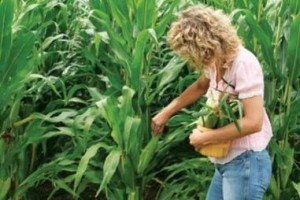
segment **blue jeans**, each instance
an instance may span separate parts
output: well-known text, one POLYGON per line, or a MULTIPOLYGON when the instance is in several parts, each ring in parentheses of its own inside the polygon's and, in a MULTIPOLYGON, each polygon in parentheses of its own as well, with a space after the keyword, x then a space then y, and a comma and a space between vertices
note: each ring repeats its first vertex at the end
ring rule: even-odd
POLYGON ((224 164, 216 164, 215 171, 206 199, 207 200, 262 200, 265 192, 269 185, 272 172, 272 166, 270 158, 268 152, 265 150, 259 152, 251 151, 251 150, 243 153, 228 163, 224 164))

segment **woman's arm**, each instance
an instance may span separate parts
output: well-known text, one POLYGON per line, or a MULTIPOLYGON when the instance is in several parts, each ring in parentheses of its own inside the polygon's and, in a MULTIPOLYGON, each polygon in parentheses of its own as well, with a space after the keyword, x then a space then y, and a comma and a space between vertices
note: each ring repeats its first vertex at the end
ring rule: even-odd
POLYGON ((210 144, 222 142, 245 136, 254 133, 261 131, 263 120, 263 100, 261 96, 253 96, 255 97, 247 98, 242 100, 244 111, 244 117, 238 121, 241 128, 241 132, 239 132, 234 123, 232 123, 223 127, 202 133, 198 129, 194 129, 192 134, 190 136, 190 143, 198 149, 205 145, 210 144))
POLYGON ((163 109, 155 116, 152 119, 151 127, 152 127, 153 134, 158 134, 162 132, 165 124, 172 115, 179 110, 189 105, 194 102, 201 96, 206 93, 207 90, 209 86, 209 79, 208 79, 203 75, 187 88, 180 96, 175 99, 167 106, 163 109))

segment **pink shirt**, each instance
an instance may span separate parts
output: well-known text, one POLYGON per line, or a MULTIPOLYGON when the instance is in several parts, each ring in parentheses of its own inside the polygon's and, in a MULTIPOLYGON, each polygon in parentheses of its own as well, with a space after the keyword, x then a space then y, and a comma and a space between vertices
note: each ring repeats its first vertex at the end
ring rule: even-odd
MULTIPOLYGON (((209 98, 217 99, 219 95, 220 91, 225 91, 237 95, 239 99, 243 99, 259 95, 263 97, 264 93, 264 84, 263 73, 259 62, 255 56, 248 50, 241 46, 239 49, 238 55, 230 66, 224 66, 226 69, 225 73, 223 77, 226 81, 221 80, 218 84, 216 81, 216 68, 206 68, 204 73, 206 77, 210 79, 210 85, 206 95, 209 98), (232 84, 235 87, 229 87, 227 83, 232 84)), ((272 130, 270 122, 265 109, 264 110, 263 123, 262 130, 258 132, 236 139, 232 141, 231 147, 227 156, 223 158, 210 158, 211 161, 215 163, 223 164, 228 162, 247 150, 261 151, 266 148, 272 136, 272 130)))

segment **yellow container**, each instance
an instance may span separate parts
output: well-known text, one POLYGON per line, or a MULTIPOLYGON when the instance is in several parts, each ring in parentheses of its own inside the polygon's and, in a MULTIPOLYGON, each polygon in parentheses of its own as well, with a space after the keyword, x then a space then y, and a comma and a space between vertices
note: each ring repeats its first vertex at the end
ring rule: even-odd
MULTIPOLYGON (((219 158, 225 157, 228 153, 230 148, 231 142, 232 141, 227 141, 225 142, 214 144, 207 145, 203 147, 199 150, 199 154, 200 153, 205 156, 219 158)), ((210 130, 212 130, 211 129, 200 126, 197 127, 200 131, 204 132, 210 130)))

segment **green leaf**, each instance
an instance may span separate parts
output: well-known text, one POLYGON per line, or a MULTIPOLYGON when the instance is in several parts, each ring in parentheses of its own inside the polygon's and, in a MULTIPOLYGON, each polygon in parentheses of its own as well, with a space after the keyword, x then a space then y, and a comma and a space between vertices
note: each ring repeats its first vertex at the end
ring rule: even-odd
POLYGON ((300 183, 298 183, 292 182, 294 187, 296 190, 298 194, 298 197, 300 197, 300 183))
POLYGON ((132 116, 134 115, 134 111, 132 103, 132 100, 135 93, 135 91, 127 86, 123 86, 122 91, 123 95, 122 96, 120 107, 120 116, 123 120, 124 119, 128 116, 132 116))
POLYGON ((136 143, 134 142, 139 142, 134 140, 136 139, 133 138, 138 138, 136 134, 140 126, 141 120, 139 117, 132 117, 128 116, 125 121, 124 132, 124 136, 125 148, 126 150, 130 150, 130 147, 136 143))
POLYGON ((139 33, 136 42, 134 52, 134 56, 133 61, 131 67, 131 75, 130 79, 132 86, 132 88, 136 91, 140 91, 140 89, 139 89, 141 85, 140 80, 141 82, 143 72, 145 65, 145 51, 146 45, 148 41, 150 35, 149 30, 143 30, 143 31, 139 33))
POLYGON ((164 86, 174 80, 178 77, 178 75, 186 63, 187 62, 182 61, 181 59, 177 57, 173 57, 169 62, 164 69, 163 69, 158 73, 159 79, 158 86, 157 90, 161 90, 164 86))
POLYGON ((158 135, 151 138, 151 139, 145 148, 143 149, 141 154, 139 158, 139 162, 137 170, 138 175, 139 174, 143 174, 150 162, 153 158, 154 155, 156 151, 159 139, 158 135))
POLYGON ((291 13, 294 14, 299 14, 300 12, 300 4, 299 0, 292 0, 288 1, 289 3, 289 5, 291 9, 291 13))
POLYGON ((131 190, 135 188, 135 181, 137 177, 136 178, 135 172, 135 168, 132 163, 131 161, 132 159, 132 155, 125 155, 123 156, 122 156, 120 161, 119 168, 119 173, 121 177, 123 182, 126 184, 126 187, 129 187, 131 190))
POLYGON ((154 24, 155 23, 157 18, 156 1, 154 0, 139 0, 137 4, 137 22, 139 30, 147 29, 149 28, 153 28, 154 24))
POLYGON ((26 66, 26 59, 29 54, 32 50, 33 45, 35 41, 35 37, 33 33, 26 33, 28 34, 23 34, 19 35, 13 43, 13 46, 11 50, 14 53, 9 56, 9 61, 6 66, 6 67, 1 68, 2 75, 1 73, 0 77, 0 85, 2 85, 7 82, 11 81, 12 76, 21 68, 26 66))
POLYGON ((106 158, 104 163, 103 170, 104 176, 99 189, 98 190, 96 196, 98 196, 101 191, 105 188, 110 181, 116 170, 120 160, 120 158, 122 151, 119 149, 115 149, 110 152, 110 153, 106 158))
POLYGON ((274 197, 274 199, 279 199, 281 191, 281 189, 277 186, 279 185, 276 180, 273 174, 271 177, 270 185, 269 187, 271 192, 274 197))
POLYGON ((100 27, 106 31, 109 37, 109 42, 111 50, 113 51, 115 55, 118 60, 118 62, 122 64, 122 67, 124 67, 128 76, 131 74, 131 70, 129 65, 129 61, 131 60, 130 52, 129 54, 128 48, 126 48, 126 40, 115 31, 111 25, 111 21, 108 15, 105 13, 99 10, 94 10, 92 13, 90 18, 92 22, 96 27, 100 27))
POLYGON ((253 15, 250 11, 246 10, 242 10, 245 12, 246 16, 246 18, 245 19, 251 29, 251 30, 255 36, 255 37, 259 42, 261 46, 261 49, 265 59, 269 66, 272 70, 270 71, 274 74, 277 74, 278 69, 276 67, 273 50, 272 39, 268 34, 259 24, 255 19, 253 15))
POLYGON ((121 132, 121 127, 123 127, 124 121, 126 119, 121 119, 120 116, 120 110, 118 106, 118 103, 116 99, 112 97, 108 97, 104 99, 97 102, 96 104, 101 114, 106 120, 109 124, 112 129, 111 135, 115 142, 122 148, 123 148, 123 135, 121 132))
POLYGON ((173 57, 164 68, 157 73, 154 77, 157 77, 157 86, 150 96, 147 100, 147 102, 149 105, 160 91, 168 84, 177 78, 178 78, 178 75, 184 66, 185 66, 186 62, 177 57, 173 57))
POLYGON ((300 67, 299 69, 300 63, 300 55, 299 57, 300 51, 300 14, 298 14, 293 21, 291 25, 290 33, 288 41, 288 56, 287 65, 289 77, 292 83, 296 80, 295 79, 299 77, 300 73, 300 67))
POLYGON ((126 189, 120 189, 112 187, 113 188, 107 188, 106 193, 106 199, 113 200, 123 200, 125 195, 125 192, 128 192, 124 190, 126 189))
POLYGON ((124 136, 125 150, 130 154, 132 158, 131 159, 135 167, 138 165, 139 154, 141 146, 142 141, 141 138, 141 134, 142 134, 140 130, 141 124, 141 118, 137 117, 131 117, 127 116, 125 121, 124 130, 124 136))
POLYGON ((9 191, 11 184, 11 178, 6 179, 5 181, 2 181, 0 178, 0 189, 1 187, 0 194, 0 200, 4 200, 6 196, 9 191))
POLYGON ((276 155, 282 159, 281 165, 279 162, 278 164, 280 172, 281 186, 283 188, 285 188, 289 180, 290 175, 291 175, 294 163, 294 149, 290 147, 288 143, 284 143, 286 144, 282 147, 280 149, 281 152, 280 155, 276 155))
POLYGON ((1 66, 0 71, 0 91, 1 95, 0 108, 4 107, 8 104, 11 99, 11 95, 18 93, 22 88, 25 81, 28 76, 30 71, 32 70, 34 65, 28 65, 27 56, 31 53, 35 40, 34 33, 28 33, 26 34, 18 35, 17 39, 13 41, 13 46, 11 50, 12 53, 9 58, 6 64, 1 66))
POLYGON ((127 45, 131 46, 132 45, 132 41, 133 25, 134 24, 130 19, 128 15, 128 10, 125 1, 109 1, 111 0, 107 1, 111 8, 111 13, 113 17, 113 18, 117 23, 121 29, 122 33, 122 34, 129 44, 127 45))
POLYGON ((75 199, 79 198, 79 195, 73 191, 72 190, 69 186, 67 182, 65 181, 67 180, 62 179, 62 180, 60 179, 58 180, 53 180, 54 184, 55 182, 56 188, 54 189, 62 189, 69 193, 70 194, 75 198, 77 198, 75 199))
POLYGON ((12 35, 12 30, 11 30, 14 12, 14 1, 12 0, 3 0, 0 4, 0 72, 3 73, 3 69, 2 68, 6 62, 9 56, 11 47, 12 40, 11 33, 12 35))
POLYGON ((45 39, 41 45, 41 48, 44 50, 48 48, 53 42, 66 36, 65 34, 57 34, 59 35, 51 36, 45 39))
POLYGON ((76 190, 84 174, 87 169, 90 159, 94 157, 98 151, 99 148, 103 148, 108 149, 109 147, 104 143, 98 143, 89 147, 84 155, 81 159, 78 166, 75 176, 74 187, 74 191, 76 190))
POLYGON ((156 31, 158 37, 160 37, 165 34, 166 30, 167 29, 169 25, 175 17, 174 13, 174 8, 176 8, 180 2, 180 0, 174 0, 170 2, 165 1, 163 2, 169 3, 165 6, 167 7, 160 8, 158 9, 164 10, 164 15, 160 17, 155 27, 155 31, 156 31), (170 4, 171 2, 171 6, 170 4))

